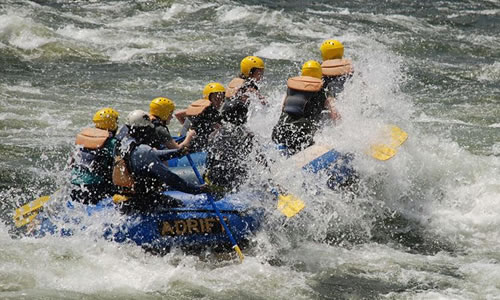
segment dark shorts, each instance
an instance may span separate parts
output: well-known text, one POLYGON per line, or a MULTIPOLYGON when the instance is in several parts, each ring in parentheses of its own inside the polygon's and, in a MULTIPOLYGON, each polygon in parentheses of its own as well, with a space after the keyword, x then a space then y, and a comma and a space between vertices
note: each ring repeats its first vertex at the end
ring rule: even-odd
POLYGON ((314 142, 313 140, 316 129, 313 125, 308 122, 281 122, 282 120, 273 128, 272 138, 275 143, 280 144, 286 147, 290 156, 312 145, 314 142))

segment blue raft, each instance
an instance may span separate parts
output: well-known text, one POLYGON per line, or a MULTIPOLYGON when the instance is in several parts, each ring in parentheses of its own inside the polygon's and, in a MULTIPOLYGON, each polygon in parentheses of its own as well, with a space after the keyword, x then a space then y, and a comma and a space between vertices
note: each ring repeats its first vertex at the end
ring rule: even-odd
MULTIPOLYGON (((125 213, 120 204, 115 204, 111 198, 104 199, 96 205, 84 205, 85 213, 89 216, 102 216, 124 214, 119 223, 115 221, 105 222, 103 234, 106 238, 120 243, 132 242, 149 250, 161 253, 168 252, 170 248, 175 247, 191 250, 210 248, 215 249, 230 249, 232 245, 214 210, 205 195, 194 195, 176 191, 168 191, 163 194, 177 200, 180 205, 172 206, 159 206, 148 212, 138 211, 129 211, 125 213)), ((259 198, 270 197, 255 193, 244 195, 230 195, 215 202, 239 247, 244 247, 251 236, 259 230, 264 216, 264 208, 250 205, 259 198)), ((356 175, 350 164, 352 156, 340 153, 334 150, 323 151, 312 160, 306 159, 306 163, 302 165, 302 169, 311 173, 326 172, 330 178, 328 185, 332 188, 344 185, 350 182, 356 175)), ((71 211, 76 206, 71 202, 67 202, 68 213, 58 217, 50 217, 42 213, 37 216, 39 225, 33 232, 35 236, 43 236, 49 234, 72 235, 75 227, 85 229, 80 217, 71 217, 71 211)), ((186 157, 169 160, 169 167, 181 169, 190 165, 186 157)), ((206 154, 201 152, 192 154, 196 165, 201 166, 205 164, 206 154)))
MULTIPOLYGON (((181 156, 183 157, 175 158, 168 160, 168 166, 172 168, 183 167, 187 167, 191 168, 191 166, 186 156, 181 156)), ((195 153, 191 153, 190 155, 193 161, 197 167, 204 167, 206 162, 207 153, 205 152, 197 152, 195 153)))
MULTIPOLYGON (((212 207, 204 195, 194 195, 176 191, 168 191, 163 194, 178 200, 181 205, 177 207, 156 207, 152 212, 128 212, 119 224, 105 223, 103 236, 118 243, 132 242, 146 249, 161 253, 168 252, 171 247, 178 247, 189 250, 196 250, 208 248, 225 250, 231 248, 231 244, 212 207)), ((240 247, 245 246, 250 236, 258 230, 264 215, 263 208, 250 207, 249 197, 243 200, 234 196, 229 196, 215 202, 230 230, 240 247)), ((40 226, 34 231, 34 235, 39 237, 49 234, 73 235, 73 231, 67 228, 73 228, 81 223, 81 217, 72 218, 69 213, 57 221, 53 219, 41 213, 38 217, 40 226)), ((107 198, 95 205, 85 205, 85 209, 88 216, 105 216, 109 213, 120 212, 120 205, 114 203, 111 198, 107 198)), ((75 208, 73 202, 67 202, 68 212, 75 208)))
MULTIPOLYGON (((322 153, 316 157, 308 157, 308 161, 302 165, 302 169, 306 172, 316 174, 321 172, 325 172, 329 178, 327 184, 332 189, 337 189, 340 187, 350 185, 357 180, 357 174, 352 165, 353 155, 349 153, 342 153, 333 149, 319 152, 322 153)), ((187 158, 184 155, 183 157, 175 158, 168 160, 168 166, 174 170, 179 170, 183 168, 192 168, 187 158)), ((204 151, 190 154, 197 168, 201 168, 205 167, 207 155, 204 151)), ((280 148, 279 150, 283 152, 285 156, 288 156, 286 150, 287 149, 280 148)), ((311 146, 310 148, 315 148, 315 146, 311 146)))

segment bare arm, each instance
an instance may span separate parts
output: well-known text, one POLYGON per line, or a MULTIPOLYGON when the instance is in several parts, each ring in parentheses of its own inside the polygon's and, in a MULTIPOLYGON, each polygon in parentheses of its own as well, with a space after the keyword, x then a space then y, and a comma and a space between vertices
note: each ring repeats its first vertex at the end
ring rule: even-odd
POLYGON ((251 94, 255 94, 260 101, 261 104, 263 105, 267 105, 268 103, 266 99, 258 90, 251 87, 250 87, 246 90, 251 94))
POLYGON ((341 117, 339 113, 335 107, 333 103, 335 102, 335 98, 332 97, 328 97, 325 101, 325 108, 328 109, 330 117, 333 121, 337 121, 341 119, 341 117))
POLYGON ((196 132, 193 130, 191 129, 187 131, 186 137, 179 145, 180 148, 188 147, 190 144, 192 140, 196 135, 196 132))
POLYGON ((283 97, 281 110, 282 112, 285 104, 285 101, 287 96, 286 92, 285 95, 283 97))
POLYGON ((166 143, 166 147, 169 149, 179 149, 181 148, 179 144, 172 139, 167 142, 166 143))
POLYGON ((186 119, 186 111, 188 110, 185 109, 177 111, 174 115, 177 120, 182 124, 184 124, 184 123, 186 119))
POLYGON ((186 138, 180 143, 175 142, 173 139, 168 141, 166 144, 167 148, 170 149, 181 149, 185 147, 188 147, 192 139, 196 134, 194 130, 189 130, 187 134, 186 133, 186 138))

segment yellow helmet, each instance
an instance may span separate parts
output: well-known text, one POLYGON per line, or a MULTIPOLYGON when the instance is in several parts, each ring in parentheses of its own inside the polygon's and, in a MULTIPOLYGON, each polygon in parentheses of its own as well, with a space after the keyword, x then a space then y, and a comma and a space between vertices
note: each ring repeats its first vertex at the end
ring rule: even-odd
POLYGON ((113 131, 117 129, 118 125, 117 121, 119 116, 118 112, 111 108, 107 107, 99 110, 95 113, 93 117, 93 121, 95 124, 96 128, 105 130, 109 130, 113 131))
POLYGON ((150 114, 160 118, 162 121, 166 121, 170 116, 175 109, 175 105, 173 101, 167 98, 163 97, 158 97, 154 99, 153 99, 150 104, 150 114))
POLYGON ((253 68, 264 69, 264 62, 261 58, 254 56, 247 56, 241 61, 240 66, 241 73, 245 76, 249 76, 251 71, 253 68))
POLYGON ((203 98, 205 99, 209 99, 210 94, 218 92, 225 92, 225 89, 223 85, 217 82, 211 82, 204 87, 203 92, 203 98))
POLYGON ((339 59, 343 57, 344 53, 344 47, 342 43, 340 41, 331 39, 332 40, 327 40, 323 42, 320 48, 320 49, 322 56, 323 61, 329 60, 332 59, 339 59))
POLYGON ((319 62, 312 60, 310 60, 303 64, 302 69, 302 76, 307 76, 314 77, 320 79, 322 78, 322 70, 321 66, 319 62))

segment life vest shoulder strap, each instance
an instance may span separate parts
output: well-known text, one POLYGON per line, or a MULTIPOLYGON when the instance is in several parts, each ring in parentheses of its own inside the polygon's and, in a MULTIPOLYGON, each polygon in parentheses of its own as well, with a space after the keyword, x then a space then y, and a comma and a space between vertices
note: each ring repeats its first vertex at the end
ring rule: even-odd
POLYGON ((339 76, 343 75, 352 74, 354 71, 352 63, 352 60, 348 59, 331 59, 333 60, 328 60, 323 62, 321 66, 322 68, 322 72, 324 76, 339 76))
POLYGON ((105 143, 110 136, 110 133, 106 130, 99 129, 95 128, 84 128, 81 132, 77 134, 75 142, 76 145, 80 145, 86 148, 91 149, 98 149, 102 148, 105 143))
POLYGON ((211 102, 208 100, 204 99, 200 99, 190 104, 186 110, 186 115, 189 116, 196 116, 202 113, 205 109, 211 105, 211 102))
POLYGON ((311 92, 316 92, 320 91, 323 85, 323 81, 320 79, 308 76, 299 76, 297 77, 293 77, 288 79, 287 84, 288 88, 300 91, 311 92))
POLYGON ((226 90, 225 95, 228 98, 230 98, 236 95, 240 88, 244 85, 245 81, 244 79, 240 78, 233 78, 229 83, 226 90))

